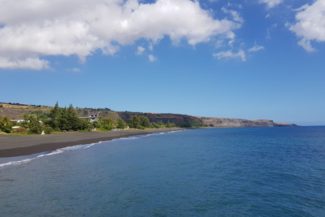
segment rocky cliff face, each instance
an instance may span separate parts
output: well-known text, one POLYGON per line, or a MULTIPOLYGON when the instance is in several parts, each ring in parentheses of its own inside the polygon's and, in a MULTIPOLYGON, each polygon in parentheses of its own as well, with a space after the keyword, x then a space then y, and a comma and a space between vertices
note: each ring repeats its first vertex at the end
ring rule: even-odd
POLYGON ((209 127, 229 128, 232 127, 273 127, 288 126, 292 126, 294 125, 283 123, 276 123, 272 120, 250 120, 240 119, 222 118, 218 118, 202 117, 201 119, 204 126, 209 127))

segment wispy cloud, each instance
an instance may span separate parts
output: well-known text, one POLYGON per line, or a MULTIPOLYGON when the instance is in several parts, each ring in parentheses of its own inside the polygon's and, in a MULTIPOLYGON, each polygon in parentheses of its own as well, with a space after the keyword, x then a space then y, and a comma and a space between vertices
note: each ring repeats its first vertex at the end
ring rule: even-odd
POLYGON ((148 57, 149 62, 156 62, 157 61, 157 57, 151 54, 149 54, 148 57))
POLYGON ((136 52, 137 55, 142 55, 145 51, 146 49, 144 47, 140 46, 138 46, 136 52))
POLYGON ((255 45, 247 50, 249 51, 247 52, 254 53, 264 50, 264 47, 260 45, 255 45))
POLYGON ((243 50, 241 49, 237 51, 228 50, 226 51, 221 51, 214 54, 213 56, 218 59, 220 60, 225 59, 240 59, 242 61, 246 61, 246 52, 243 50))
POLYGON ((68 68, 67 71, 70 72, 77 73, 81 72, 81 69, 77 67, 72 67, 74 68, 68 68))
POLYGON ((250 48, 246 49, 240 49, 236 51, 232 50, 228 50, 224 51, 216 52, 213 56, 219 60, 226 59, 239 59, 244 62, 247 60, 247 56, 250 54, 259 52, 265 49, 263 48, 265 47, 256 44, 250 48))
POLYGON ((244 21, 244 20, 238 12, 234 10, 226 8, 227 7, 223 7, 222 10, 224 13, 230 15, 234 21, 240 23, 241 25, 244 21))
POLYGON ((282 0, 260 0, 260 3, 265 4, 268 8, 272 8, 279 5, 284 1, 282 0))

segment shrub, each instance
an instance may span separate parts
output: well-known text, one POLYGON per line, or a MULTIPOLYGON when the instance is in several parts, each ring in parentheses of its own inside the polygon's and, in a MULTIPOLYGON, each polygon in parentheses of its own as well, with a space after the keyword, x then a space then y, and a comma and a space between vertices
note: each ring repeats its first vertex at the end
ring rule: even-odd
POLYGON ((118 119, 117 124, 117 128, 120 129, 124 129, 128 126, 127 125, 122 119, 118 119))
POLYGON ((41 134, 43 130, 43 129, 42 125, 37 117, 33 115, 28 115, 26 116, 25 117, 25 122, 27 126, 28 130, 29 133, 36 134, 41 134))
POLYGON ((6 133, 11 133, 13 124, 12 123, 7 117, 0 117, 0 131, 2 131, 6 133))
POLYGON ((78 115, 76 109, 71 105, 67 108, 60 108, 57 102, 54 107, 53 107, 48 115, 48 119, 47 124, 53 129, 63 131, 72 131, 83 130, 87 130, 91 128, 91 125, 88 120, 84 120, 78 117, 78 115))
POLYGON ((99 122, 100 129, 101 128, 105 130, 112 130, 114 127, 114 121, 110 119, 100 119, 99 122))
POLYGON ((129 123, 129 126, 132 128, 142 129, 150 127, 151 124, 148 118, 144 116, 140 116, 136 115, 135 117, 134 115, 129 123))
POLYGON ((23 127, 19 127, 19 128, 12 129, 12 133, 24 134, 28 132, 27 129, 23 127))
POLYGON ((50 126, 45 125, 43 128, 43 129, 45 133, 46 134, 50 134, 54 131, 53 130, 50 126))

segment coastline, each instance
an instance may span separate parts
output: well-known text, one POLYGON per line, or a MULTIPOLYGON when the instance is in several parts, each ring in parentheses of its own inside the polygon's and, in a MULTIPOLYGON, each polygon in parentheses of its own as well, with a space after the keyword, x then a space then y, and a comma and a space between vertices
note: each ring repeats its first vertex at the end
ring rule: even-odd
POLYGON ((144 135, 163 132, 169 132, 174 131, 181 130, 181 128, 164 128, 160 129, 150 129, 140 130, 136 129, 101 132, 71 132, 55 134, 45 135, 30 135, 26 136, 10 135, 0 135, 0 157, 14 157, 33 154, 44 152, 53 151, 62 148, 71 146, 87 144, 94 143, 102 141, 108 141, 113 139, 131 137, 131 136, 144 135))

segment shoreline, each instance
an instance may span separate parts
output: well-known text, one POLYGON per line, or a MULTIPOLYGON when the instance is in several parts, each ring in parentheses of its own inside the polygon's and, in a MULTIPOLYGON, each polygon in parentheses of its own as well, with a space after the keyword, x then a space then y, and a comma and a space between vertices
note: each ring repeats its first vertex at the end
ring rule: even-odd
POLYGON ((109 141, 115 139, 141 135, 145 135, 164 132, 178 131, 182 128, 164 128, 160 129, 150 129, 140 130, 136 129, 101 132, 71 132, 55 134, 43 135, 30 135, 26 136, 8 135, 0 135, 0 158, 13 157, 35 154, 43 152, 53 151, 61 148, 78 145, 84 145, 92 143, 96 143, 102 141, 109 141))

